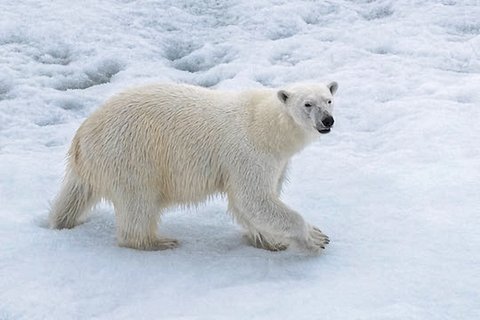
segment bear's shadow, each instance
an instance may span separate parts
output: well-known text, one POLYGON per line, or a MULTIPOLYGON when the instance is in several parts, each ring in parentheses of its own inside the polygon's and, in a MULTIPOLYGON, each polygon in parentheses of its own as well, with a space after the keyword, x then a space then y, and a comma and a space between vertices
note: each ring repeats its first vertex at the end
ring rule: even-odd
MULTIPOLYGON (((63 242, 63 246, 70 246, 76 248, 83 248, 87 250, 116 251, 119 257, 125 255, 130 256, 134 255, 167 256, 184 256, 208 258, 228 257, 232 258, 239 257, 264 258, 286 261, 303 257, 309 259, 311 255, 291 250, 276 252, 272 252, 252 247, 248 242, 242 229, 234 223, 233 219, 225 211, 214 207, 215 208, 206 208, 200 212, 192 212, 176 211, 162 215, 162 222, 159 226, 159 233, 163 236, 178 239, 180 246, 172 250, 156 251, 143 251, 126 248, 122 248, 117 245, 115 234, 115 219, 112 208, 95 209, 85 222, 72 229, 50 230, 52 237, 56 237, 55 242, 63 242), (198 219, 200 214, 203 219, 198 219)), ((39 227, 48 229, 48 219, 42 216, 34 221, 39 227)))

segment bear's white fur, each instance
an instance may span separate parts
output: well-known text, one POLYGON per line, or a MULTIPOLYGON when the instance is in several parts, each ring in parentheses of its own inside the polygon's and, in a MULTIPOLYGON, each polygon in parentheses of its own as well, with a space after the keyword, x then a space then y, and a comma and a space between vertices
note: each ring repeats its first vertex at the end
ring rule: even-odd
POLYGON ((217 193, 227 195, 230 210, 239 224, 246 228, 251 243, 257 247, 273 250, 283 250, 293 243, 316 252, 328 243, 328 238, 316 228, 306 223, 302 217, 279 200, 279 196, 289 159, 322 133, 328 132, 332 124, 333 95, 338 87, 335 81, 327 85, 317 84, 296 84, 279 90, 264 89, 239 92, 214 90, 187 85, 170 84, 145 86, 128 90, 110 99, 81 125, 72 141, 64 184, 52 207, 49 224, 54 228, 71 228, 78 224, 99 200, 106 199, 113 204, 116 216, 117 236, 120 246, 149 250, 169 249, 178 245, 176 240, 159 237, 156 232, 160 214, 168 206, 196 204, 217 193))

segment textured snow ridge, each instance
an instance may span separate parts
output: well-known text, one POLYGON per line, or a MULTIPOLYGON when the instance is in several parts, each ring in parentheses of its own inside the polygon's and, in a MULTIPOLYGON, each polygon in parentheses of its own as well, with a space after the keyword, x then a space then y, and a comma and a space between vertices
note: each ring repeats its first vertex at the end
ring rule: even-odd
POLYGON ((279 0, 173 1, 65 1, 0 1, 0 316, 1 320, 31 319, 480 319, 480 141, 480 4, 477 0, 357 1, 287 1, 279 0), (168 236, 178 238, 182 246, 172 251, 143 252, 116 247, 113 209, 107 204, 98 207, 86 223, 71 230, 54 231, 45 227, 49 203, 58 190, 63 174, 65 153, 77 127, 100 104, 116 92, 133 85, 154 82, 179 82, 223 89, 274 87, 297 81, 330 81, 339 81, 334 130, 294 158, 283 200, 330 236, 331 243, 321 256, 311 256, 292 250, 276 253, 251 248, 226 212, 226 202, 219 198, 195 209, 171 210, 164 216, 160 229, 168 236))

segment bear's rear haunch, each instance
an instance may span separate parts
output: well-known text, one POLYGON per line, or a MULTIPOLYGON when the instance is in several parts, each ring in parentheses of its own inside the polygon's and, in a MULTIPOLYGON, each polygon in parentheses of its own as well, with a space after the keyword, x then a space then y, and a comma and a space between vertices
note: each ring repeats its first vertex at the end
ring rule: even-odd
POLYGON ((128 90, 112 98, 96 111, 81 125, 72 141, 64 183, 51 209, 50 226, 57 229, 72 228, 80 223, 98 201, 105 199, 113 204, 116 217, 117 237, 120 246, 146 250, 162 250, 178 246, 177 240, 160 237, 157 230, 161 212, 170 206, 196 204, 217 193, 227 195, 230 210, 236 221, 246 229, 248 238, 253 246, 275 251, 285 249, 291 244, 316 252, 325 247, 329 240, 319 229, 306 223, 299 214, 285 205, 279 198, 289 159, 320 135, 329 132, 333 124, 333 96, 337 89, 337 82, 326 84, 294 84, 278 90, 268 89, 241 91, 220 91, 185 85, 170 84, 145 86, 128 90))

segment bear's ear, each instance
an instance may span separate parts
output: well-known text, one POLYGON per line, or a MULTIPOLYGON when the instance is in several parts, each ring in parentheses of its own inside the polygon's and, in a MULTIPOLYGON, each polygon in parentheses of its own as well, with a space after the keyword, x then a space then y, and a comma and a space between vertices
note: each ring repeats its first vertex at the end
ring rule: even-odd
POLYGON ((338 83, 335 81, 330 82, 327 86, 327 89, 328 87, 330 91, 333 96, 336 92, 338 88, 338 83))
POLYGON ((277 93, 277 95, 280 101, 284 103, 286 103, 287 99, 288 99, 290 94, 286 91, 284 90, 279 90, 277 93))

